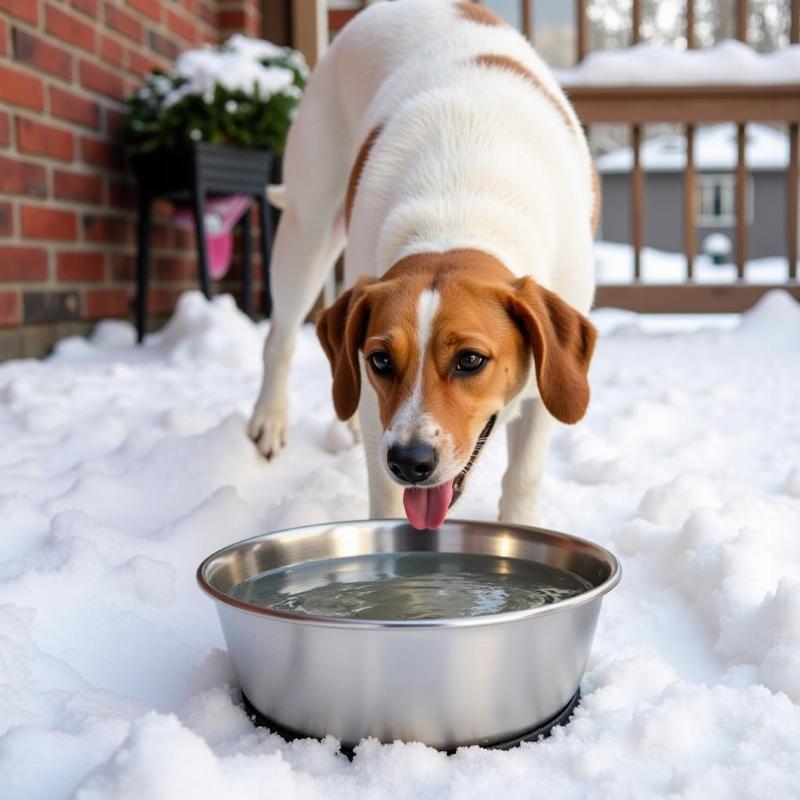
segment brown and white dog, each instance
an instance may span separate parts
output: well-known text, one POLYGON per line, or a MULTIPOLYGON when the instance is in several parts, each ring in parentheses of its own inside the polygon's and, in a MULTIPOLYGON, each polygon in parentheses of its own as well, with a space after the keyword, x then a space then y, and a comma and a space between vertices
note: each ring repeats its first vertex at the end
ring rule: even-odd
POLYGON ((318 334, 332 367, 334 407, 343 421, 358 413, 368 460, 370 511, 372 517, 407 517, 416 528, 437 528, 464 488, 467 476, 486 440, 499 423, 507 423, 509 465, 502 484, 500 520, 532 524, 553 418, 572 424, 582 418, 589 400, 588 372, 596 331, 586 318, 594 293, 592 235, 599 204, 589 152, 578 119, 546 67, 523 38, 482 6, 451 0, 402 0, 370 6, 341 32, 311 78, 290 133, 284 163, 284 209, 275 242, 271 273, 275 307, 264 353, 264 379, 248 431, 262 453, 270 458, 283 446, 287 422, 287 374, 295 336, 343 247, 347 290, 319 317, 318 334))

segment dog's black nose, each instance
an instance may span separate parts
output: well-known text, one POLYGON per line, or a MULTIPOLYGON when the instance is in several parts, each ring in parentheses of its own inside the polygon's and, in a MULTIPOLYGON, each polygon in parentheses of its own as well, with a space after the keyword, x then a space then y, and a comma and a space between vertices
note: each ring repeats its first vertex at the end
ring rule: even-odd
POLYGON ((389 448, 387 455, 388 466, 393 475, 402 481, 411 484, 422 482, 432 474, 438 461, 438 455, 436 449, 431 445, 419 442, 414 442, 408 445, 396 444, 389 448))

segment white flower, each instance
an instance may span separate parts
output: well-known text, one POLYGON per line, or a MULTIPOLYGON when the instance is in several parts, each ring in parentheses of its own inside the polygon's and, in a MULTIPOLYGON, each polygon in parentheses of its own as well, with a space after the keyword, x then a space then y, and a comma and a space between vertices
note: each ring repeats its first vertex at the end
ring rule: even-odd
POLYGON ((191 140, 196 142, 202 140, 202 133, 198 128, 194 128, 189 132, 189 136, 191 140))
POLYGON ((238 109, 238 105, 236 101, 232 100, 228 100, 225 104, 225 111, 230 114, 235 113, 238 109))

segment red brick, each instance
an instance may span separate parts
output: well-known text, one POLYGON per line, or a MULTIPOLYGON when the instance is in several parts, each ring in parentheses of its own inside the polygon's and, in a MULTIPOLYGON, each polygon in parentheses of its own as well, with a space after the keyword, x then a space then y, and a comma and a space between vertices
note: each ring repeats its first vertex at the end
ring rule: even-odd
POLYGON ((172 40, 150 29, 148 38, 150 49, 162 56, 171 60, 174 60, 180 52, 180 47, 172 40))
POLYGON ((149 17, 156 22, 160 21, 161 13, 161 4, 156 0, 128 0, 128 5, 142 14, 149 17))
POLYGON ((22 29, 13 30, 14 49, 15 57, 17 61, 47 72, 68 81, 72 75, 72 57, 67 51, 22 29))
POLYGON ((125 95, 125 86, 123 80, 111 71, 87 61, 80 61, 80 81, 85 88, 108 96, 121 101, 125 95))
POLYGON ((189 42, 194 42, 197 35, 197 28, 193 23, 183 16, 169 10, 167 19, 169 28, 176 34, 189 42))
POLYGON ((206 24, 212 26, 216 30, 218 22, 216 8, 204 3, 200 7, 200 16, 206 24))
POLYGON ((195 236, 193 231, 186 228, 173 227, 171 230, 172 236, 171 235, 172 246, 178 249, 185 249, 194 248, 195 242, 195 236))
POLYGON ((122 130, 128 119, 128 114, 120 112, 110 108, 106 107, 105 111, 106 121, 106 132, 109 137, 116 138, 120 136, 122 130))
POLYGON ((80 19, 62 11, 52 4, 48 4, 46 11, 46 28, 47 32, 66 42, 89 52, 95 52, 95 37, 94 28, 80 19))
POLYGON ((46 175, 44 167, 33 163, 21 161, 17 158, 8 158, 0 157, 0 192, 11 194, 19 194, 40 197, 46 196, 46 175))
POLYGON ((56 198, 91 204, 101 204, 103 200, 103 181, 99 176, 83 174, 56 169, 53 173, 53 190, 56 198))
POLYGON ((50 96, 50 105, 51 113, 55 116, 89 128, 95 131, 98 127, 100 120, 100 108, 99 104, 74 93, 51 85, 49 90, 50 96))
POLYGON ((7 26, 5 20, 0 19, 0 55, 5 55, 7 52, 7 46, 6 42, 7 34, 7 26))
POLYGON ((11 104, 26 107, 38 111, 42 111, 44 107, 44 93, 43 84, 40 79, 20 70, 0 64, 0 102, 4 101, 11 104))
POLYGON ((98 0, 71 0, 71 4, 73 8, 89 16, 95 21, 98 17, 98 0))
POLYGON ((37 239, 64 240, 74 240, 77 236, 77 219, 75 213, 71 211, 65 211, 46 207, 23 205, 21 208, 22 236, 37 239))
POLYGON ((115 39, 104 34, 100 34, 100 38, 99 51, 102 59, 107 62, 115 66, 120 67, 124 67, 124 61, 125 49, 123 45, 115 39))
POLYGON ((33 24, 38 24, 38 16, 37 3, 32 0, 0 0, 0 10, 6 11, 10 14, 33 24))
POLYGON ((59 252, 57 259, 57 275, 59 281, 77 281, 98 282, 103 280, 105 276, 105 256, 103 252, 81 251, 59 252))
POLYGON ((127 290, 121 289, 99 289, 86 292, 85 300, 86 314, 88 318, 93 319, 104 317, 124 317, 129 315, 129 302, 127 290))
POLYGON ((135 279, 137 266, 136 257, 130 254, 118 253, 111 253, 111 272, 113 280, 118 281, 131 281, 135 279))
POLYGON ((11 203, 7 202, 0 202, 0 236, 11 236, 13 233, 13 211, 11 203))
POLYGON ((11 326, 18 325, 21 321, 21 308, 19 292, 13 291, 0 291, 0 326, 11 326))
POLYGON ((166 249, 172 247, 171 228, 162 222, 155 222, 152 227, 151 234, 151 246, 155 249, 166 249))
POLYGON ((47 279, 47 253, 44 249, 16 246, 0 246, 0 281, 34 281, 47 279))
POLYGON ((122 148, 117 144, 100 139, 95 139, 88 137, 81 137, 80 145, 81 160, 87 164, 113 171, 120 171, 124 165, 124 154, 122 148))
POLYGON ((109 203, 111 207, 128 210, 134 210, 137 206, 137 190, 135 184, 131 182, 110 180, 109 183, 109 203))
POLYGON ((158 280, 163 280, 168 281, 185 279, 196 275, 196 266, 194 260, 171 256, 162 256, 154 258, 153 269, 154 277, 158 280))
POLYGON ((122 216, 114 216, 90 213, 92 214, 84 214, 82 222, 85 241, 112 243, 110 244, 124 244, 127 240, 129 228, 127 218, 122 216))
POLYGON ((242 10, 226 10, 220 12, 218 16, 219 22, 219 28, 223 30, 232 30, 243 31, 247 29, 247 14, 242 10))
POLYGON ((337 32, 343 28, 349 21, 355 17, 360 9, 332 9, 328 11, 328 21, 330 30, 337 32))
POLYGON ((180 294, 180 290, 158 288, 148 291, 148 310, 154 314, 166 314, 172 311, 180 294))
POLYGON ((10 118, 8 114, 4 112, 0 112, 0 146, 5 147, 10 144, 10 118))
POLYGON ((41 123, 29 119, 17 117, 16 121, 17 139, 17 146, 20 151, 28 153, 46 156, 66 161, 72 160, 74 153, 74 137, 70 131, 41 123))
POLYGON ((131 72, 141 77, 143 77, 148 74, 154 69, 160 68, 163 69, 166 65, 165 61, 142 53, 131 48, 128 53, 128 67, 131 72))
POLYGON ((137 43, 141 41, 143 37, 143 28, 141 23, 134 17, 125 11, 107 2, 105 4, 105 14, 106 24, 112 29, 118 32, 137 43))

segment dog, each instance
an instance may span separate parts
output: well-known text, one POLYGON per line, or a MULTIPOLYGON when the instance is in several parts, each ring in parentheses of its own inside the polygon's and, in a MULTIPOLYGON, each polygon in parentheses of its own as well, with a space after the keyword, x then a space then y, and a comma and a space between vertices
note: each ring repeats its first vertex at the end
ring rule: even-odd
POLYGON ((359 419, 367 455, 370 513, 375 518, 407 517, 415 528, 437 528, 460 495, 487 439, 504 423, 507 427, 508 467, 502 482, 499 517, 503 522, 533 524, 553 420, 575 424, 585 413, 590 395, 587 376, 597 333, 587 318, 594 294, 592 246, 599 210, 597 181, 582 126, 552 75, 524 38, 483 6, 456 0, 400 0, 370 6, 344 28, 312 74, 289 135, 284 160, 283 212, 276 235, 271 268, 274 310, 264 350, 264 378, 248 429, 260 452, 270 459, 284 446, 287 423, 287 375, 296 335, 343 249, 346 286, 350 287, 318 317, 317 332, 332 369, 334 409, 341 420, 359 419))

